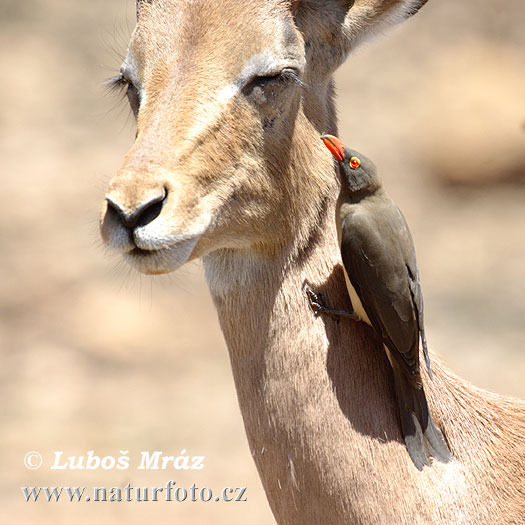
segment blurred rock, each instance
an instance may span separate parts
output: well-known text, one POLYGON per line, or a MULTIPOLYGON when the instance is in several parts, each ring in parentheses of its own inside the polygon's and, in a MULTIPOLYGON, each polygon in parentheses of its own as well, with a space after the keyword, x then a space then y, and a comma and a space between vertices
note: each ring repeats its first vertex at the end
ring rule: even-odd
POLYGON ((451 47, 441 52, 438 60, 427 79, 425 94, 433 102, 432 107, 428 107, 420 124, 419 147, 422 158, 434 175, 446 183, 475 186, 510 181, 525 182, 525 51, 510 44, 487 41, 479 39, 471 39, 458 46, 451 47))

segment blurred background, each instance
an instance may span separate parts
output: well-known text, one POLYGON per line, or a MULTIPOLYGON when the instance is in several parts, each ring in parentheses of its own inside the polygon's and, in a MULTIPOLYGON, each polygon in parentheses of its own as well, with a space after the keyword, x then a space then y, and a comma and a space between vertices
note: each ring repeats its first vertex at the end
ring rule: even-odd
MULTIPOLYGON (((13 524, 112 523, 265 524, 273 521, 249 453, 232 380, 228 356, 198 262, 164 278, 149 278, 133 273, 103 251, 98 234, 98 212, 107 183, 133 141, 134 127, 125 102, 104 94, 103 79, 116 74, 134 23, 134 0, 67 2, 56 0, 0 0, 0 163, 2 220, 0 224, 0 345, 1 351, 0 522, 13 524), (170 478, 182 486, 247 487, 247 503, 25 503, 20 487, 45 485, 162 487, 170 478), (49 471, 55 450, 78 457, 93 449, 100 457, 128 451, 132 468, 122 471, 49 471), (206 456, 204 471, 141 471, 135 469, 142 450, 206 456), (24 468, 23 457, 31 449, 43 454, 44 467, 33 471, 24 468)), ((525 59, 524 4, 522 0, 433 0, 413 19, 355 53, 337 74, 341 139, 376 160, 388 190, 404 212, 414 235, 425 297, 430 346, 454 372, 487 389, 516 396, 525 395, 525 59)))

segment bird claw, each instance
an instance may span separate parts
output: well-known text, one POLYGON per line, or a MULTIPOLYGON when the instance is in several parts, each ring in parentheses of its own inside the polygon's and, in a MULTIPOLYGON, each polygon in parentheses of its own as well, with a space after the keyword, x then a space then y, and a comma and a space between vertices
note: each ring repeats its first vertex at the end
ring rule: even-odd
POLYGON ((306 285, 305 290, 307 294, 310 305, 314 311, 317 315, 323 313, 329 316, 333 319, 339 324, 342 317, 350 318, 355 321, 359 320, 354 313, 334 309, 329 307, 325 304, 321 293, 315 293, 310 286, 306 285))
POLYGON ((323 302, 321 294, 316 294, 311 287, 307 285, 305 288, 308 298, 310 305, 316 313, 321 313, 326 307, 323 302))

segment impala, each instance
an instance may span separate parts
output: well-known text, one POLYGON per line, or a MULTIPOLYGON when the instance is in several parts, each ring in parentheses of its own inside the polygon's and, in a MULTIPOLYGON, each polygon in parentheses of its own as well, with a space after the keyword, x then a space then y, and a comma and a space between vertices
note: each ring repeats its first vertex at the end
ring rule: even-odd
POLYGON ((454 460, 417 470, 409 457, 401 436, 390 367, 379 341, 365 324, 319 317, 311 310, 304 287, 322 292, 327 303, 350 310, 335 230, 334 209, 339 187, 332 156, 318 140, 322 132, 336 134, 332 73, 363 39, 417 12, 425 0, 144 0, 137 3, 138 22, 120 73, 113 81, 125 88, 137 122, 137 136, 120 170, 111 180, 102 211, 101 228, 104 243, 144 274, 172 272, 191 259, 203 258, 206 276, 229 351, 238 398, 251 451, 276 521, 281 524, 518 523, 524 519, 525 403, 477 389, 433 362, 434 380, 422 377, 434 420, 447 436, 454 460))

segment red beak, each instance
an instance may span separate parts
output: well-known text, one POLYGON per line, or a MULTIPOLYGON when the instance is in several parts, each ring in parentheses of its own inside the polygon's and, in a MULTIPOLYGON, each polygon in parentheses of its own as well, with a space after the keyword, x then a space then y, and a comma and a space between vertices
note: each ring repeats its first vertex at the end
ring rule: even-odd
POLYGON ((336 137, 332 135, 324 134, 321 137, 325 145, 335 157, 339 161, 344 161, 344 151, 345 147, 341 141, 336 137))

